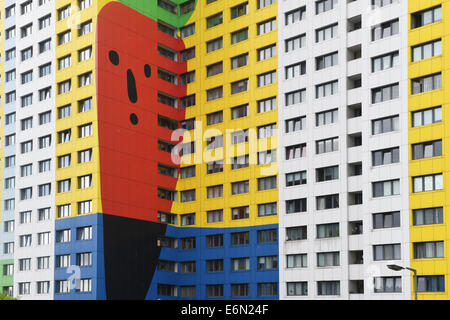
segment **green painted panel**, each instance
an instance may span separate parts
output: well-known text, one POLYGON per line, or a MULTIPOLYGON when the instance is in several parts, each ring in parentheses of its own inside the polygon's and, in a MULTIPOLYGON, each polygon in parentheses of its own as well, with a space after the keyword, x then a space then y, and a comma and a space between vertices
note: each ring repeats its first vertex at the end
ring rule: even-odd
MULTIPOLYGON (((118 0, 122 3, 147 16, 156 21, 161 20, 169 24, 180 28, 186 25, 192 15, 193 11, 186 14, 180 16, 172 13, 158 6, 158 0, 118 0)), ((187 0, 171 0, 171 2, 178 5, 187 2, 187 0)), ((198 0, 195 1, 195 7, 197 4, 198 0)), ((181 10, 178 6, 178 12, 181 10)))
POLYGON ((4 273, 4 266, 10 264, 14 264, 14 260, 12 259, 8 259, 10 260, 1 260, 0 263, 0 293, 3 293, 3 287, 9 286, 13 286, 13 275, 9 276, 5 276, 4 273))

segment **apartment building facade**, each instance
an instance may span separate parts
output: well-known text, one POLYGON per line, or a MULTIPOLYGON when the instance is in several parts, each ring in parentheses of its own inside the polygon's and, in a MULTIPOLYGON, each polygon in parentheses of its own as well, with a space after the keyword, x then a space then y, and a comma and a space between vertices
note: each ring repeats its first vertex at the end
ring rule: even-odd
POLYGON ((2 187, 0 285, 5 293, 25 299, 409 299, 417 286, 420 299, 447 299, 445 192, 445 70, 445 18, 449 1, 434 0, 429 3, 401 0, 256 0, 156 0, 152 1, 110 0, 3 0, 1 20, 1 142, 2 187), (407 269, 400 272, 386 268, 391 264, 418 269, 418 286, 407 269))

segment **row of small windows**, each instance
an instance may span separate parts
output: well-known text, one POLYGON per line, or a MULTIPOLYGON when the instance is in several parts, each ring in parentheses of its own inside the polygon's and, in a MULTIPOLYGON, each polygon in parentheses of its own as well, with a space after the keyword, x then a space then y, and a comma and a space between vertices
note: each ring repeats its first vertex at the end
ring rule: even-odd
MULTIPOLYGON (((92 200, 85 200, 83 201, 77 202, 77 211, 78 215, 82 215, 92 213, 92 200)), ((57 206, 57 218, 69 217, 71 214, 71 204, 66 204, 57 206)), ((50 208, 42 208, 38 210, 38 220, 41 221, 48 220, 50 216, 50 208)), ((15 198, 4 199, 3 207, 5 211, 11 211, 15 210, 15 198)), ((30 211, 26 211, 24 218, 25 219, 31 219, 31 215, 30 211)), ((23 221, 29 221, 25 220, 23 221)))
MULTIPOLYGON (((92 278, 85 278, 76 280, 76 285, 72 286, 75 288, 75 292, 80 293, 88 293, 92 292, 92 278)), ((69 293, 71 290, 71 285, 69 280, 55 280, 55 293, 60 294, 65 293, 69 293)), ((36 281, 35 286, 36 294, 50 294, 50 281, 36 281)), ((18 296, 25 296, 30 295, 32 291, 31 289, 32 283, 30 282, 18 282, 18 296)), ((9 295, 7 296, 13 297, 13 286, 3 286, 3 293, 9 295)))

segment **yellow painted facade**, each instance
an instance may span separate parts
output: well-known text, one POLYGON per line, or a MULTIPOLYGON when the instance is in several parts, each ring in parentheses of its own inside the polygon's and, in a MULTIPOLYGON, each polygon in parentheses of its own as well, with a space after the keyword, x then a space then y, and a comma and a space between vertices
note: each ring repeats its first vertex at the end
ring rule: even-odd
POLYGON ((448 213, 450 209, 450 190, 448 186, 450 179, 450 127, 448 123, 450 116, 450 54, 450 22, 446 18, 450 17, 450 0, 431 0, 425 1, 409 0, 409 34, 408 39, 409 61, 408 67, 409 75, 409 107, 410 121, 412 112, 442 105, 442 117, 444 121, 424 126, 412 127, 412 120, 409 124, 409 136, 410 160, 409 165, 410 187, 410 243, 411 267, 417 270, 418 275, 445 275, 445 292, 430 292, 417 294, 419 299, 449 299, 450 278, 450 247, 448 243, 450 236, 448 213), (418 226, 413 225, 412 210, 417 209, 443 206, 443 224, 438 224, 418 226), (417 160, 412 160, 411 151, 411 144, 442 139, 442 156, 417 160), (412 186, 412 177, 431 174, 442 173, 444 189, 435 191, 413 193, 412 186), (442 89, 411 95, 411 79, 432 74, 442 72, 442 89), (444 258, 424 259, 414 259, 414 242, 444 241, 444 258), (442 39, 442 55, 414 62, 411 62, 411 47, 437 39, 442 39), (411 29, 411 14, 433 7, 442 5, 442 20, 419 28, 411 29))
MULTIPOLYGON (((92 213, 102 212, 100 199, 99 150, 97 123, 96 93, 95 78, 95 35, 98 9, 97 1, 93 1, 92 6, 81 11, 78 10, 78 0, 62 0, 56 2, 56 69, 56 132, 57 136, 56 147, 56 161, 59 156, 71 154, 71 165, 64 168, 59 168, 56 162, 56 191, 55 201, 56 207, 67 204, 71 204, 71 218, 78 215, 78 202, 92 200, 92 213), (92 187, 84 189, 78 189, 78 176, 92 174, 92 187), (84 138, 78 138, 78 126, 92 122, 92 135, 84 138), (78 101, 92 96, 92 109, 83 113, 78 112, 78 101), (84 150, 92 148, 92 161, 80 164, 78 162, 78 151, 84 150), (92 55, 89 60, 78 62, 78 50, 92 46, 92 55), (71 192, 58 193, 58 181, 71 178, 71 192), (86 35, 78 36, 78 26, 92 19, 92 31, 86 35), (79 87, 78 76, 92 71, 92 81, 88 86, 79 87), (64 143, 58 143, 58 132, 71 128, 71 141, 64 143), (71 54, 71 66, 60 71, 58 64, 59 58, 67 56, 71 54), (58 39, 58 35, 71 29, 71 42, 60 45, 58 39), (58 108, 71 104, 71 116, 60 119, 58 113, 58 108), (59 83, 71 79, 71 88, 70 92, 59 94, 59 83), (71 16, 60 21, 58 11, 68 5, 71 5, 71 16)), ((58 218, 58 210, 56 210, 56 218, 58 218)))
POLYGON ((257 113, 257 101, 277 96, 277 83, 257 88, 257 75, 278 69, 278 61, 276 56, 263 61, 257 61, 257 49, 277 43, 278 31, 274 30, 262 35, 257 35, 257 23, 277 17, 277 3, 258 10, 256 1, 249 1, 247 14, 231 20, 231 8, 246 2, 241 0, 215 2, 205 5, 204 1, 198 2, 196 9, 187 24, 195 23, 196 33, 183 39, 186 48, 196 47, 195 58, 188 61, 188 71, 196 70, 195 82, 188 84, 187 95, 196 94, 196 105, 186 108, 186 119, 194 118, 201 123, 201 127, 189 132, 190 140, 196 136, 196 155, 185 155, 182 159, 185 167, 196 163, 196 177, 178 180, 177 191, 196 189, 196 201, 188 202, 174 202, 172 212, 179 214, 196 213, 196 223, 190 227, 215 227, 219 228, 252 226, 278 223, 278 215, 258 217, 258 204, 276 202, 278 198, 278 189, 258 191, 258 178, 277 174, 277 166, 275 162, 267 175, 262 169, 271 165, 261 166, 257 164, 257 151, 277 149, 276 137, 266 144, 264 139, 256 143, 256 127, 277 122, 278 113, 277 109, 262 113, 257 113), (249 154, 250 160, 249 167, 235 170, 231 170, 229 151, 231 147, 231 140, 226 130, 233 131, 241 129, 255 130, 249 137, 249 142, 233 146, 236 151, 234 156, 249 154), (231 183, 249 179, 249 193, 232 196, 231 183), (223 134, 223 148, 206 151, 206 138, 223 134), (231 207, 249 206, 249 219, 232 220, 231 207), (248 116, 242 118, 231 120, 231 107, 248 104, 248 116), (231 70, 231 58, 245 53, 249 54, 248 65, 231 70), (231 83, 248 78, 248 91, 231 95, 231 83), (207 162, 222 159, 224 164, 223 172, 207 174, 207 162), (231 45, 231 33, 248 27, 248 39, 231 45), (223 184, 223 197, 207 199, 207 187, 223 184), (223 222, 207 223, 207 211, 223 209, 223 222), (213 125, 207 125, 207 114, 223 110, 223 122, 213 125), (223 72, 207 78, 207 66, 223 60, 223 72), (223 97, 212 101, 207 101, 207 90, 214 88, 223 86, 223 97), (223 36, 223 48, 207 53, 207 42, 223 36), (223 23, 207 29, 206 19, 221 12, 223 16, 223 23))

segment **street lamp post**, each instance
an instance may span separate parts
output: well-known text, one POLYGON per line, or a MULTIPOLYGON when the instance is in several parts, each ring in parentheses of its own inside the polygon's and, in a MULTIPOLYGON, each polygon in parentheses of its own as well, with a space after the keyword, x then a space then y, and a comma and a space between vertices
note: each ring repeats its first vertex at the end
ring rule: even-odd
POLYGON ((417 300, 417 284, 418 286, 417 279, 417 270, 416 270, 412 268, 399 266, 400 265, 391 264, 393 265, 387 265, 388 268, 395 271, 400 271, 404 269, 406 269, 412 272, 413 272, 414 284, 414 292, 415 300, 417 300))

